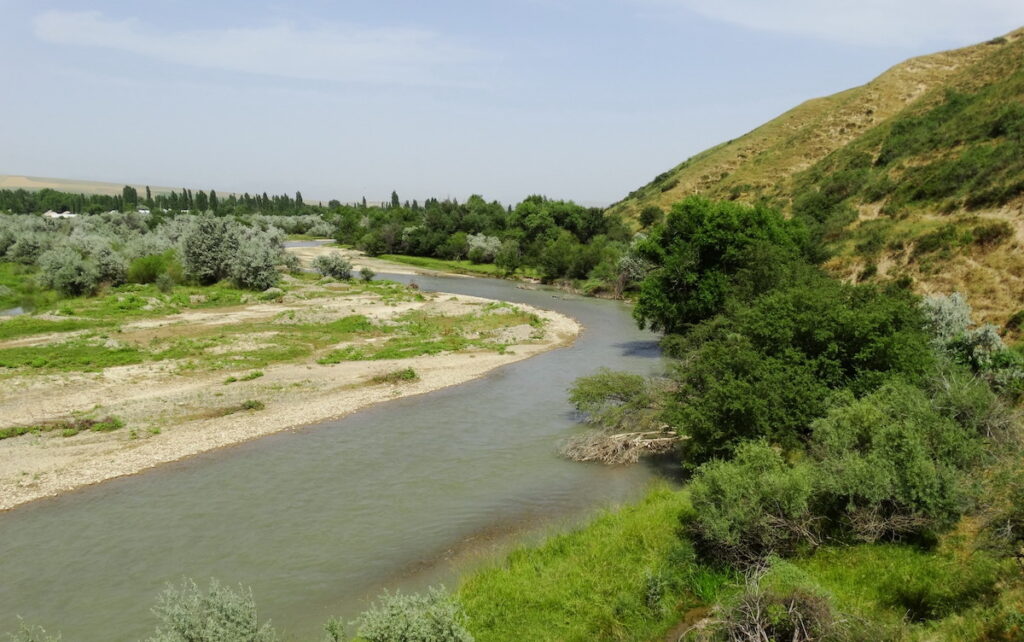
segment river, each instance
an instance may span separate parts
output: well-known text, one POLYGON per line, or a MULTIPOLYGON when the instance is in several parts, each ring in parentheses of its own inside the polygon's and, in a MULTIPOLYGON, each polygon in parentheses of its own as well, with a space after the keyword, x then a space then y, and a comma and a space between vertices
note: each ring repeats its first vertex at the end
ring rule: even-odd
POLYGON ((627 306, 618 302, 584 298, 549 289, 521 289, 513 282, 490 279, 390 275, 395 280, 416 282, 421 288, 519 302, 566 313, 586 327, 576 344, 498 369, 477 380, 440 391, 381 404, 342 419, 277 434, 0 513, 0 633, 17 629, 17 615, 77 642, 132 640, 147 637, 156 623, 149 609, 165 584, 189 575, 204 585, 209 578, 252 586, 261 613, 290 639, 318 640, 323 622, 335 614, 351 619, 382 589, 417 590, 437 581, 453 585, 462 571, 512 537, 575 523, 598 508, 636 498, 658 472, 649 466, 617 467, 573 463, 556 456, 557 443, 579 429, 565 395, 572 381, 603 366, 648 374, 662 367, 654 335, 636 329, 627 306))

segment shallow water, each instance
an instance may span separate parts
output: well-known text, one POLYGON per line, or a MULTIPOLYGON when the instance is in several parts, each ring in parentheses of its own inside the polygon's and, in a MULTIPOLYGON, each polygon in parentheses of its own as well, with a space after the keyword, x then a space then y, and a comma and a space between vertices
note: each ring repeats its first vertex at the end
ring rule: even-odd
POLYGON ((0 317, 18 316, 26 313, 27 311, 23 307, 20 306, 12 308, 4 309, 0 310, 0 317))
POLYGON ((604 366, 647 373, 661 368, 654 336, 636 329, 626 306, 616 302, 582 298, 551 290, 524 290, 505 280, 394 276, 394 280, 414 281, 422 288, 522 302, 562 312, 578 319, 586 329, 574 345, 495 370, 481 379, 425 395, 388 402, 339 420, 275 435, 0 513, 0 633, 17 628, 17 614, 73 641, 133 640, 153 632, 153 600, 166 583, 188 575, 203 583, 210 577, 252 586, 261 612, 294 639, 319 639, 322 623, 333 614, 353 618, 383 588, 417 589, 439 580, 452 584, 466 561, 509 534, 578 520, 598 507, 635 498, 657 473, 649 467, 618 468, 571 463, 556 456, 556 444, 579 428, 565 399, 572 380, 604 366))
POLYGON ((284 241, 282 245, 286 248, 316 247, 332 243, 333 241, 329 239, 318 239, 316 240, 294 241, 284 241))

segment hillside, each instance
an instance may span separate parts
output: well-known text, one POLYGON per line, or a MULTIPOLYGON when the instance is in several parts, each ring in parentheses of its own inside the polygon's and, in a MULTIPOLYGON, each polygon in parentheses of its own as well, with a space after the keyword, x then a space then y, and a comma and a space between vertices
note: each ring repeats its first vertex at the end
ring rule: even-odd
POLYGON ((1024 305, 1024 258, 1019 250, 1024 229, 1024 28, 978 45, 911 59, 895 66, 864 86, 806 102, 739 138, 704 151, 661 175, 609 209, 633 217, 651 205, 664 208, 690 194, 748 202, 766 201, 808 221, 825 240, 833 256, 826 265, 835 273, 850 280, 912 277, 919 292, 964 290, 983 320, 1003 324, 1024 305))
MULTIPOLYGON (((90 195, 121 195, 124 183, 117 183, 16 175, 0 175, 0 189, 6 189, 10 190, 23 189, 33 191, 49 188, 57 191, 90 195)), ((168 194, 173 190, 181 192, 181 188, 150 186, 151 192, 155 194, 168 194)), ((146 186, 135 183, 132 187, 144 193, 146 186)))

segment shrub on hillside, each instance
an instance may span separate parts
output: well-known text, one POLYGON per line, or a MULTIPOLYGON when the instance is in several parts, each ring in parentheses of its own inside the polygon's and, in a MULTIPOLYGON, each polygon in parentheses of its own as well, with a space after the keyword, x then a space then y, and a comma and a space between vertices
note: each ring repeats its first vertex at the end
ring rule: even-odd
POLYGON ((260 623, 251 590, 240 587, 237 591, 225 586, 213 578, 207 591, 200 589, 192 579, 185 579, 180 587, 170 586, 161 594, 153 611, 160 621, 155 634, 148 642, 274 642, 279 638, 269 622, 260 623))
POLYGON ((816 526, 812 504, 817 484, 815 468, 807 463, 788 465, 779 452, 763 442, 753 441, 738 446, 734 458, 728 461, 717 460, 701 466, 691 485, 693 513, 689 528, 702 555, 708 559, 746 566, 772 553, 794 552, 801 544, 816 542, 816 526))
POLYGON ((914 381, 924 380, 935 366, 921 314, 911 294, 863 286, 847 286, 818 275, 794 286, 769 292, 750 305, 698 327, 687 336, 666 340, 665 351, 685 362, 670 373, 677 386, 667 410, 668 420, 687 438, 682 445, 685 465, 696 466, 714 457, 726 457, 743 440, 764 438, 787 449, 801 448, 809 438, 811 421, 823 415, 831 392, 848 387, 860 394, 872 391, 894 375, 914 381))
POLYGON ((325 255, 321 255, 314 258, 311 265, 314 270, 323 276, 343 280, 349 280, 352 276, 352 264, 343 256, 337 252, 332 252, 325 255))
POLYGON ((823 511, 837 520, 843 519, 858 537, 870 541, 889 535, 921 531, 953 523, 967 507, 972 493, 966 471, 979 462, 983 452, 977 435, 952 419, 939 413, 925 392, 916 387, 901 383, 892 383, 861 399, 849 398, 831 409, 827 416, 813 423, 812 454, 820 462, 823 511))

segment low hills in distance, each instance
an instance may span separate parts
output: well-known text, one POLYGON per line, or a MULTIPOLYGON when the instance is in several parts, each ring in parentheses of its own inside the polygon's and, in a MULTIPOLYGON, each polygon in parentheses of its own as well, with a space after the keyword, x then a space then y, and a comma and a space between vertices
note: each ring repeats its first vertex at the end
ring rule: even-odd
POLYGON ((653 206, 663 210, 689 195, 767 204, 806 220, 828 245, 831 256, 825 266, 835 274, 852 282, 910 278, 921 293, 962 291, 985 321, 1003 325, 1024 306, 1024 82, 1024 28, 980 44, 910 59, 897 65, 865 85, 806 102, 742 136, 702 152, 667 171, 610 207, 611 212, 635 218, 653 206))

